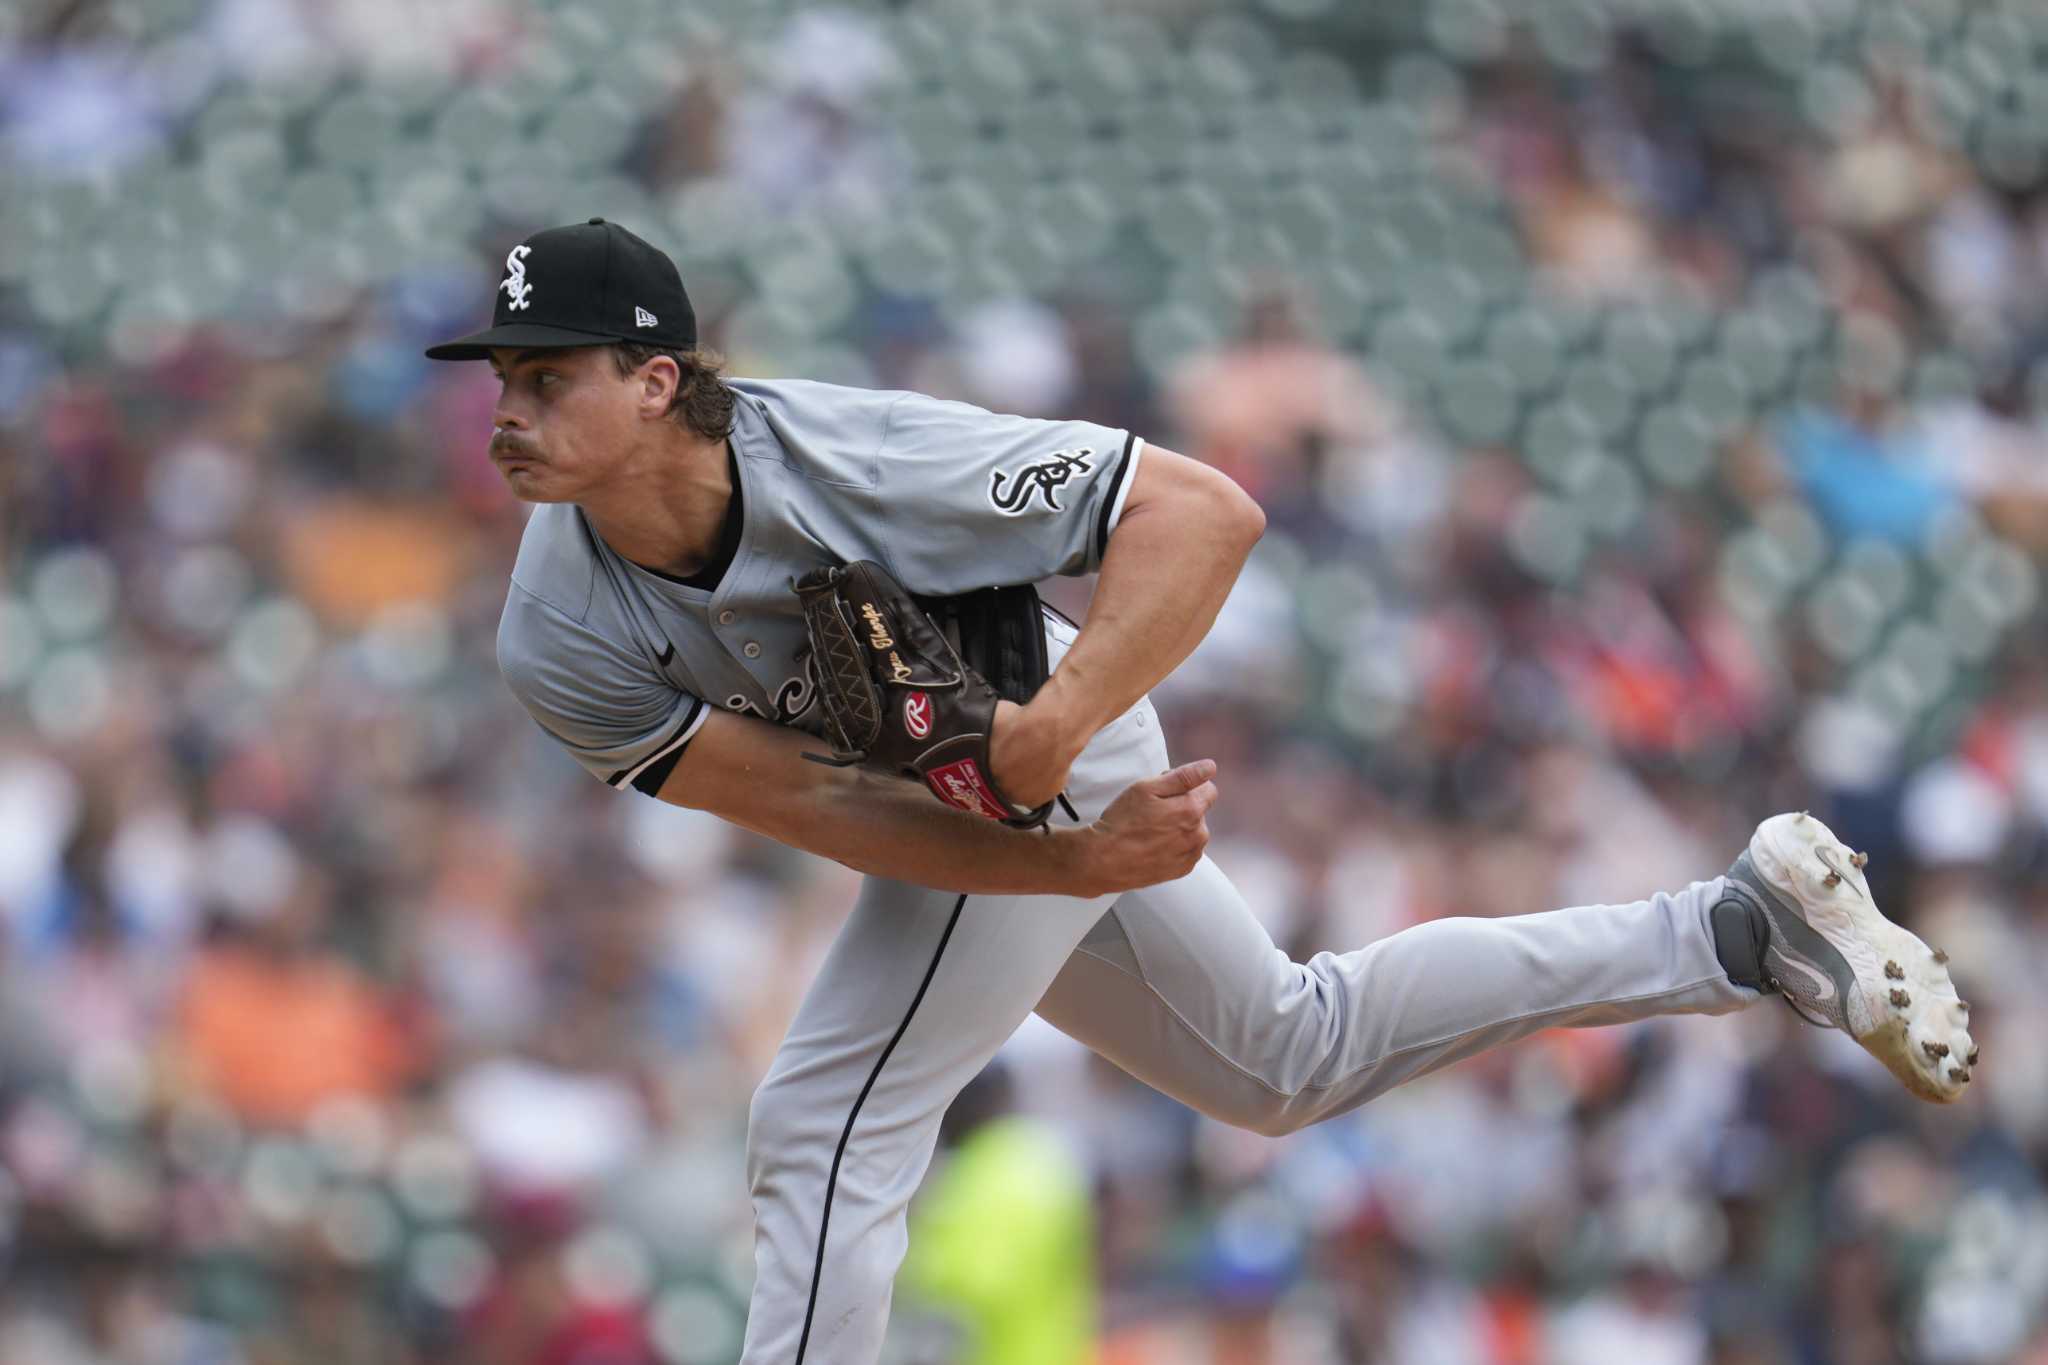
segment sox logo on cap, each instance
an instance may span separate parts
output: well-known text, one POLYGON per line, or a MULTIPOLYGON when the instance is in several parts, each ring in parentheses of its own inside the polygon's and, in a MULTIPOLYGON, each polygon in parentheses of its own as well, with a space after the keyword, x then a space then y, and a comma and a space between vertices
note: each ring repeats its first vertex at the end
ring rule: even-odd
POLYGON ((509 309, 523 310, 529 307, 529 302, 533 287, 527 282, 526 275, 525 257, 530 254, 530 247, 523 244, 513 248, 506 258, 506 266, 509 274, 499 287, 509 295, 509 309))

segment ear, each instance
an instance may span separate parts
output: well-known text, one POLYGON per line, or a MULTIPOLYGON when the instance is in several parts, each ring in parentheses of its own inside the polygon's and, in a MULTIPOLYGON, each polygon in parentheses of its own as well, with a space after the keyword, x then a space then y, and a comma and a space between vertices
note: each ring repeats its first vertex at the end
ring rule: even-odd
POLYGON ((665 420, 678 391, 680 380, 680 369, 672 357, 659 355, 652 358, 636 372, 632 382, 637 385, 636 405, 643 420, 665 420))

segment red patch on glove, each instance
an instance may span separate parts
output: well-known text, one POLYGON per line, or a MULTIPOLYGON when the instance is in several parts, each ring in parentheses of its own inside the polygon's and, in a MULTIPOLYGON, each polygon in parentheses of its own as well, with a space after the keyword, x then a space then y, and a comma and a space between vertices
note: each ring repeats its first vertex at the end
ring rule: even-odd
POLYGON ((974 759, 967 758, 934 767, 926 773, 928 784, 940 799, 964 811, 999 820, 1008 818, 1009 813, 974 759))

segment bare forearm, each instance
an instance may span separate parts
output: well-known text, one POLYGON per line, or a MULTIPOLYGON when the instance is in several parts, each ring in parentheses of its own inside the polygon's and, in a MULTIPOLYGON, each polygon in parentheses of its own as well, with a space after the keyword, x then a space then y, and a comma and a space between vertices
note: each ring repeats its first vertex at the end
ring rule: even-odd
POLYGON ((1213 764, 1189 764, 1134 783, 1089 824, 1026 831, 954 810, 918 784, 853 768, 832 768, 803 760, 818 742, 801 732, 748 717, 717 713, 707 719, 661 787, 660 798, 677 805, 709 811, 737 825, 869 874, 939 889, 974 894, 1100 896, 1186 875, 1207 842, 1205 814, 1215 797, 1213 764))
POLYGON ((833 860, 863 873, 968 894, 1032 894, 1093 895, 1104 890, 1091 866, 1088 828, 1021 830, 952 809, 915 784, 847 768, 839 777, 793 794, 793 800, 731 818, 781 842, 833 860))
POLYGON ((1080 742, 1128 709, 1183 662, 1209 631, 1264 524, 1255 506, 1219 475, 1215 486, 1135 507, 1128 511, 1106 549, 1087 622, 1033 706, 1059 718, 1061 731, 1080 742))

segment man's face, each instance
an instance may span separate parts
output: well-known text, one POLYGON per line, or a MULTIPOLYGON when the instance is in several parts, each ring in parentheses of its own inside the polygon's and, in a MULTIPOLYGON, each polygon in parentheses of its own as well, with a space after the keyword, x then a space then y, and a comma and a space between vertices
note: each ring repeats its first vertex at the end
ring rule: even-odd
POLYGON ((553 349, 493 349, 488 362, 502 387, 494 413, 490 455, 516 497, 529 502, 579 501, 626 460, 640 434, 635 382, 620 374, 607 346, 553 349))

